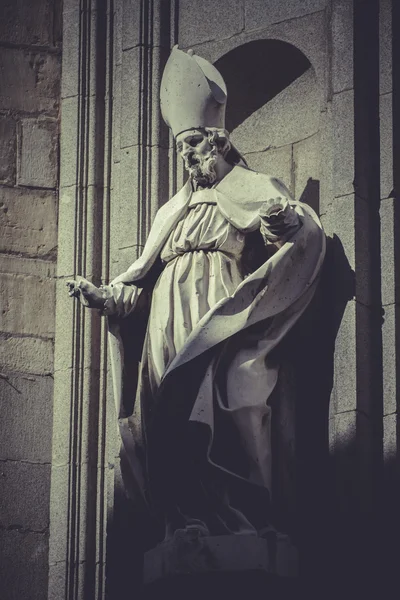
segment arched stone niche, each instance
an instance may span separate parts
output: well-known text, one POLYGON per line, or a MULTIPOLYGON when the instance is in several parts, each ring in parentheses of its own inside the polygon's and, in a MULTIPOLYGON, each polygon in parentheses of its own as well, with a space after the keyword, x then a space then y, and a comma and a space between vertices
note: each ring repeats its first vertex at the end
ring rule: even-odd
POLYGON ((245 156, 250 168, 281 178, 296 198, 306 202, 319 212, 320 142, 319 134, 321 97, 315 70, 306 55, 292 44, 276 39, 259 39, 242 44, 223 55, 215 63, 226 81, 228 92, 226 126, 235 145, 245 156))

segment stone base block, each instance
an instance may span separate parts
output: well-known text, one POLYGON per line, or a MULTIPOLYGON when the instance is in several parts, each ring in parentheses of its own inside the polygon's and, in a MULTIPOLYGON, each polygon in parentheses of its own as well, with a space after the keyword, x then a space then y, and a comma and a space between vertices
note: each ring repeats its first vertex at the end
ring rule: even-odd
POLYGON ((144 559, 144 582, 143 599, 148 600, 158 600, 158 598, 173 597, 177 600, 183 598, 214 600, 224 597, 260 599, 265 598, 267 593, 272 594, 271 598, 287 598, 295 590, 297 578, 297 552, 290 543, 289 538, 274 531, 269 532, 265 539, 250 535, 201 537, 197 532, 177 531, 173 539, 166 541, 146 553, 144 559))

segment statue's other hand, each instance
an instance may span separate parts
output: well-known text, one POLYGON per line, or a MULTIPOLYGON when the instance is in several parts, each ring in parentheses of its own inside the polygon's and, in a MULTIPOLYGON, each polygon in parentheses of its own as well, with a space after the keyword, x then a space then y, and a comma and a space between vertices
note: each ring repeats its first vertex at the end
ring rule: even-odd
POLYGON ((77 280, 67 280, 66 284, 69 296, 78 298, 84 306, 91 308, 103 309, 105 301, 105 292, 84 278, 79 276, 77 280))
POLYGON ((270 242, 275 243, 279 241, 284 241, 296 232, 301 225, 298 213, 295 210, 286 197, 279 196, 274 198, 270 198, 262 204, 259 213, 261 220, 261 231, 264 237, 270 242))

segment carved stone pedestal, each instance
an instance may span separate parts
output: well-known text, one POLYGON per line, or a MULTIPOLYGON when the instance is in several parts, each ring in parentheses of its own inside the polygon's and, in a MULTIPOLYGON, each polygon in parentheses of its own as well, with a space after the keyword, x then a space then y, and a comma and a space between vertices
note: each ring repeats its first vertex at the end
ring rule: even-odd
POLYGON ((243 598, 247 600, 286 598, 291 597, 297 586, 297 553, 287 537, 274 531, 268 532, 265 539, 251 535, 203 537, 197 532, 178 531, 172 540, 166 541, 146 553, 144 559, 144 580, 143 599, 148 600, 156 600, 172 596, 175 600, 186 599, 195 600, 199 599, 214 600, 225 598, 243 598))

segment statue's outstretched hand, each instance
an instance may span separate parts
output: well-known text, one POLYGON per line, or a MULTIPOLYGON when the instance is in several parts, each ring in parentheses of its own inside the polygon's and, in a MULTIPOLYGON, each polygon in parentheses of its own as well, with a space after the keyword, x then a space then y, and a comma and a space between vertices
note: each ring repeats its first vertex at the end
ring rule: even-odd
POLYGON ((261 232, 265 240, 270 243, 274 243, 280 245, 289 239, 301 226, 299 215, 290 204, 287 198, 278 196, 278 197, 268 199, 261 207, 259 211, 261 222, 261 232))
POLYGON ((83 306, 91 308, 103 309, 105 301, 105 291, 102 289, 97 287, 83 277, 79 277, 75 280, 67 280, 66 285, 68 289, 69 296, 78 298, 83 306))

